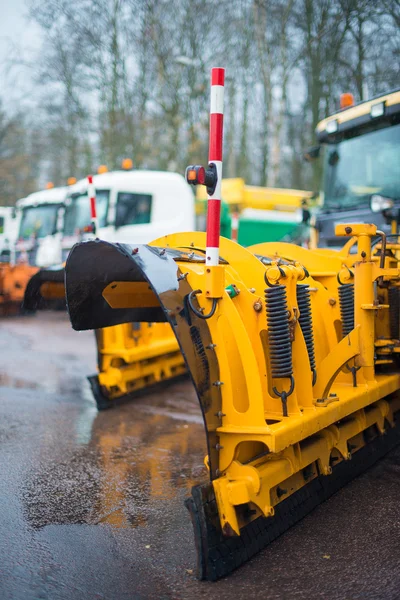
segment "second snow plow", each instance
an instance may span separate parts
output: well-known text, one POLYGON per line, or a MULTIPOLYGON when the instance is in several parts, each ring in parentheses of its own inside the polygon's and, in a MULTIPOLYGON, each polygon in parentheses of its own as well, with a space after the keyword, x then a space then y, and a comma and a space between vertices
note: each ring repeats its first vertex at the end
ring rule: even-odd
POLYGON ((131 398, 135 395, 153 387, 158 384, 173 380, 186 374, 185 364, 174 335, 168 323, 126 323, 96 330, 96 338, 98 354, 98 374, 90 377, 89 381, 99 409, 110 407, 114 403, 122 399, 131 398))

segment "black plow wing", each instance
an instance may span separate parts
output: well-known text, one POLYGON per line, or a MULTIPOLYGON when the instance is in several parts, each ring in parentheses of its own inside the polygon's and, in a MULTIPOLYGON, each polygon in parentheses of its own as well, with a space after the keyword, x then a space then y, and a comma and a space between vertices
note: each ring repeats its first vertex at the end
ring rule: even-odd
POLYGON ((164 293, 173 292, 178 289, 177 266, 167 253, 161 255, 158 249, 147 246, 131 246, 123 244, 113 244, 99 240, 78 243, 71 251, 66 264, 66 293, 68 310, 73 328, 79 330, 96 329, 129 322, 162 322, 168 320, 165 315, 155 294, 159 296, 164 293), (142 297, 135 307, 123 307, 124 299, 129 295, 138 295, 142 297), (103 295, 104 290, 108 290, 108 298, 115 301, 112 308, 103 295), (151 281, 151 287, 147 284, 151 281), (120 285, 124 283, 132 285, 120 285))

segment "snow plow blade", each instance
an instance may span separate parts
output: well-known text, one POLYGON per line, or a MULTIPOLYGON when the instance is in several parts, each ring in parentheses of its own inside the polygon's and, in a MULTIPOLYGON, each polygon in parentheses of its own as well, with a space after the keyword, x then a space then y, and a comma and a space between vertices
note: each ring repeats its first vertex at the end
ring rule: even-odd
POLYGON ((66 297, 72 325, 76 330, 105 327, 126 322, 169 322, 176 336, 197 394, 204 421, 210 481, 195 487, 186 503, 191 516, 198 558, 197 577, 214 581, 239 567, 354 477, 362 472, 400 441, 399 295, 400 271, 394 253, 371 253, 371 239, 376 233, 376 226, 366 224, 338 227, 338 235, 354 236, 358 254, 311 251, 286 244, 260 244, 247 250, 228 240, 220 238, 220 265, 210 269, 205 263, 206 236, 201 233, 184 233, 163 237, 144 247, 114 244, 97 240, 76 245, 66 264, 66 297))
MULTIPOLYGON (((99 410, 110 408, 122 402, 128 401, 145 391, 153 390, 158 384, 175 381, 177 378, 186 376, 186 368, 175 337, 168 323, 126 323, 119 325, 94 330, 97 347, 97 359, 98 373, 88 377, 92 392, 99 410)), ((63 306, 66 307, 65 296, 65 273, 64 264, 40 270, 31 278, 26 288, 24 299, 24 309, 32 311, 63 306)))

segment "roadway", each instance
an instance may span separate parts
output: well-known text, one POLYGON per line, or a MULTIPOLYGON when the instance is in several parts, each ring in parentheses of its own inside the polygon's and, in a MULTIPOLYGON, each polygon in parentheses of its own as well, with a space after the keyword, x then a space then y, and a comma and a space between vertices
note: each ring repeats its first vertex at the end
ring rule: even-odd
POLYGON ((390 453, 372 469, 346 487, 234 574, 218 583, 198 582, 193 575, 196 561, 190 518, 182 503, 193 485, 206 478, 203 462, 205 443, 200 413, 190 382, 182 382, 114 409, 98 413, 85 377, 96 370, 93 332, 73 332, 64 313, 47 312, 33 316, 2 319, 0 327, 0 600, 116 600, 217 598, 221 600, 243 599, 400 599, 400 448, 390 453))

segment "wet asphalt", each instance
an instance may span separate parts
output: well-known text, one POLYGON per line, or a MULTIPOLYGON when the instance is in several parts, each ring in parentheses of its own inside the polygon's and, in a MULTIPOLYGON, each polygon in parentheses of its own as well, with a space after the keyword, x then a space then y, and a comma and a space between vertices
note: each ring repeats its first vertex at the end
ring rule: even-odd
POLYGON ((93 332, 73 333, 65 314, 48 312, 28 317, 2 319, 0 330, 0 600, 188 599, 205 598, 230 599, 400 599, 400 448, 393 451, 368 472, 351 483, 230 577, 216 583, 199 582, 194 578, 195 554, 190 519, 182 503, 193 485, 206 479, 203 461, 205 442, 200 414, 192 386, 187 380, 114 409, 98 413, 85 377, 95 372, 96 360, 93 332))

